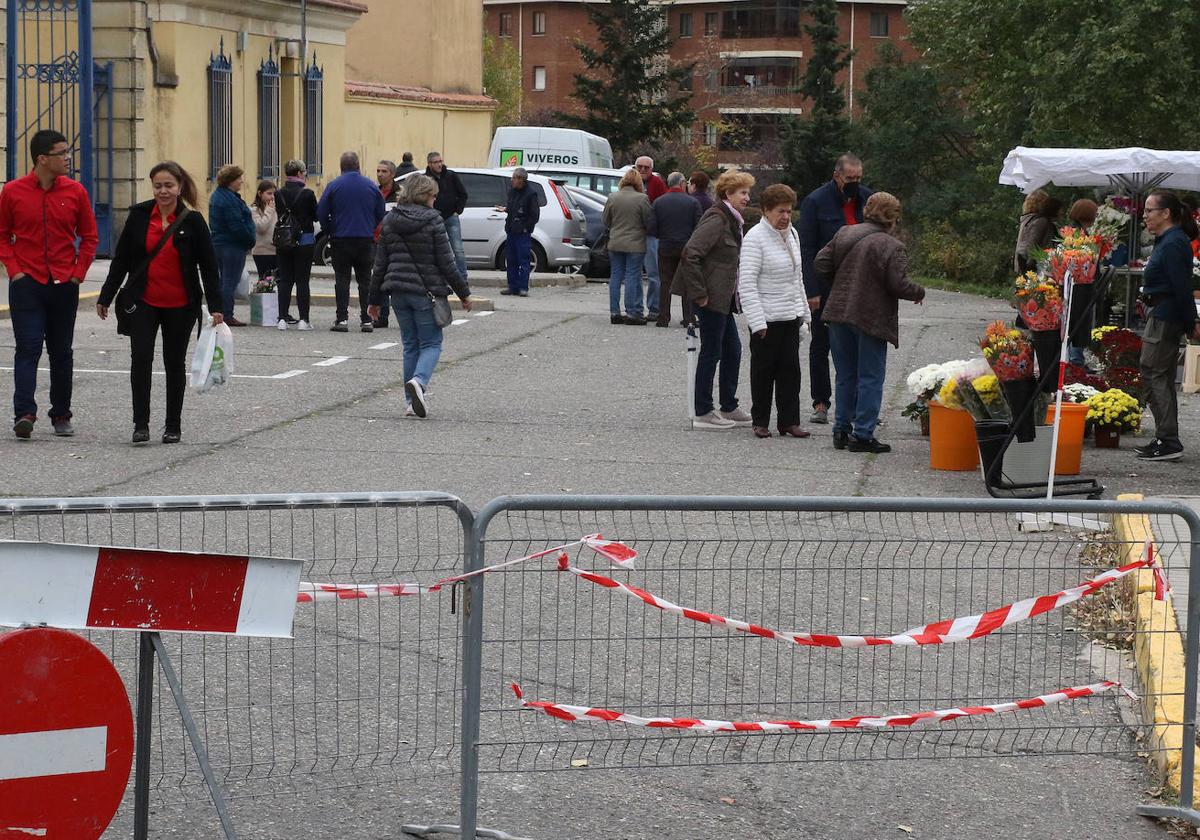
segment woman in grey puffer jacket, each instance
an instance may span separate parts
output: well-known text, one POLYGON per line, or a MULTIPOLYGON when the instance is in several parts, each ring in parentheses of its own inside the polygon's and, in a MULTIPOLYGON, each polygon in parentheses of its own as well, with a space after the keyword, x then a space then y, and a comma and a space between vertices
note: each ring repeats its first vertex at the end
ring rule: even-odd
POLYGON ((428 399, 425 392, 441 352, 444 331, 435 322, 432 297, 449 297, 453 290, 468 312, 472 306, 468 284, 459 273, 441 215, 432 206, 438 191, 437 183, 426 175, 415 175, 406 180, 404 198, 384 219, 375 253, 368 315, 377 320, 384 293, 389 295, 401 334, 407 410, 406 416, 428 417, 428 399))

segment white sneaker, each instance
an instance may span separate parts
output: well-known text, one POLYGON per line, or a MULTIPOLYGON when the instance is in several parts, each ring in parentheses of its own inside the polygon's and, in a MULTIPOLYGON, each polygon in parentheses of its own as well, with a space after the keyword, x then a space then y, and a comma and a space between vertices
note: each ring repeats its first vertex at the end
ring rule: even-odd
POLYGON ((722 411, 718 412, 719 416, 725 420, 732 422, 736 426, 748 426, 752 425, 752 416, 742 408, 739 407, 729 412, 722 411))
POLYGON ((405 392, 416 416, 420 418, 425 418, 428 413, 428 407, 425 396, 424 389, 420 381, 414 378, 405 383, 405 392))
POLYGON ((693 430, 714 430, 725 431, 734 428, 737 424, 733 421, 726 419, 714 410, 702 416, 695 417, 692 421, 692 426, 693 430))
POLYGON ((308 322, 304 320, 300 320, 297 325, 297 330, 302 331, 310 331, 314 329, 312 325, 308 322))
POLYGON ((277 322, 276 328, 281 331, 286 331, 288 327, 287 321, 281 318, 277 322))
POLYGON ((411 404, 406 404, 406 408, 404 414, 405 417, 415 417, 416 414, 411 404))

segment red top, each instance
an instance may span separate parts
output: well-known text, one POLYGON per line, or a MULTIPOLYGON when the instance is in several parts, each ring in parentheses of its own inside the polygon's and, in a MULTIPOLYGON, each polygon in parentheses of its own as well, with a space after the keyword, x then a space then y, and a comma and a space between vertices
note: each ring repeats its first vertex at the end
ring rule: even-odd
MULTIPOLYGON (((174 245, 173 238, 166 242, 152 261, 147 271, 146 286, 143 301, 148 305, 160 308, 176 308, 185 307, 190 304, 182 273, 179 254, 174 245)), ((145 243, 146 252, 150 253, 162 237, 164 231, 176 218, 174 213, 169 214, 165 226, 160 212, 156 205, 152 210, 145 243)))
POLYGON ((659 175, 651 174, 645 181, 646 193, 651 204, 659 197, 668 191, 664 180, 659 175))
POLYGON ((843 212, 846 225, 854 225, 858 223, 856 212, 856 203, 855 199, 848 199, 843 204, 843 212))
POLYGON ((34 173, 5 184, 0 194, 0 258, 10 279, 26 273, 40 283, 67 283, 74 277, 82 281, 94 259, 98 242, 97 226, 89 195, 80 183, 64 176, 58 176, 48 191, 42 189, 34 173), (75 241, 80 240, 77 252, 75 241))

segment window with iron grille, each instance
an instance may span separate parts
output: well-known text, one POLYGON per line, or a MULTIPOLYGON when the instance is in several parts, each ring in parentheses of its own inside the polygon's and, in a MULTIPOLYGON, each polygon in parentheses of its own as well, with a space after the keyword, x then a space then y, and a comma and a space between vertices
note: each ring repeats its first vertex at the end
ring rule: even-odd
POLYGON ((308 175, 319 177, 323 175, 323 70, 318 66, 314 55, 313 63, 304 71, 304 141, 303 158, 307 166, 308 175))
POLYGON ((273 48, 269 52, 267 59, 263 61, 258 72, 259 178, 276 180, 281 176, 280 158, 280 66, 274 61, 273 48))
POLYGON ((207 71, 208 85, 209 133, 209 179, 215 179, 218 170, 223 166, 232 162, 233 152, 233 117, 232 72, 230 58, 223 53, 223 38, 218 53, 214 55, 210 54, 210 61, 207 71))

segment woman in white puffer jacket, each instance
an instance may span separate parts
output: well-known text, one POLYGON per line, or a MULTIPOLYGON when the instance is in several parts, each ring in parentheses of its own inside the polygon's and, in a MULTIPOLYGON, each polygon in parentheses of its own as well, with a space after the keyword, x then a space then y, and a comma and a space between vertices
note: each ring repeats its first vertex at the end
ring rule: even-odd
POLYGON ((791 223, 791 214, 796 202, 796 193, 784 184, 767 187, 761 197, 763 218, 745 236, 740 257, 738 288, 741 306, 750 331, 752 416, 753 433, 759 438, 770 438, 769 424, 773 394, 777 410, 777 429, 782 436, 806 438, 811 434, 800 426, 800 402, 801 370, 799 352, 800 342, 808 333, 811 315, 803 284, 799 238, 791 223))

